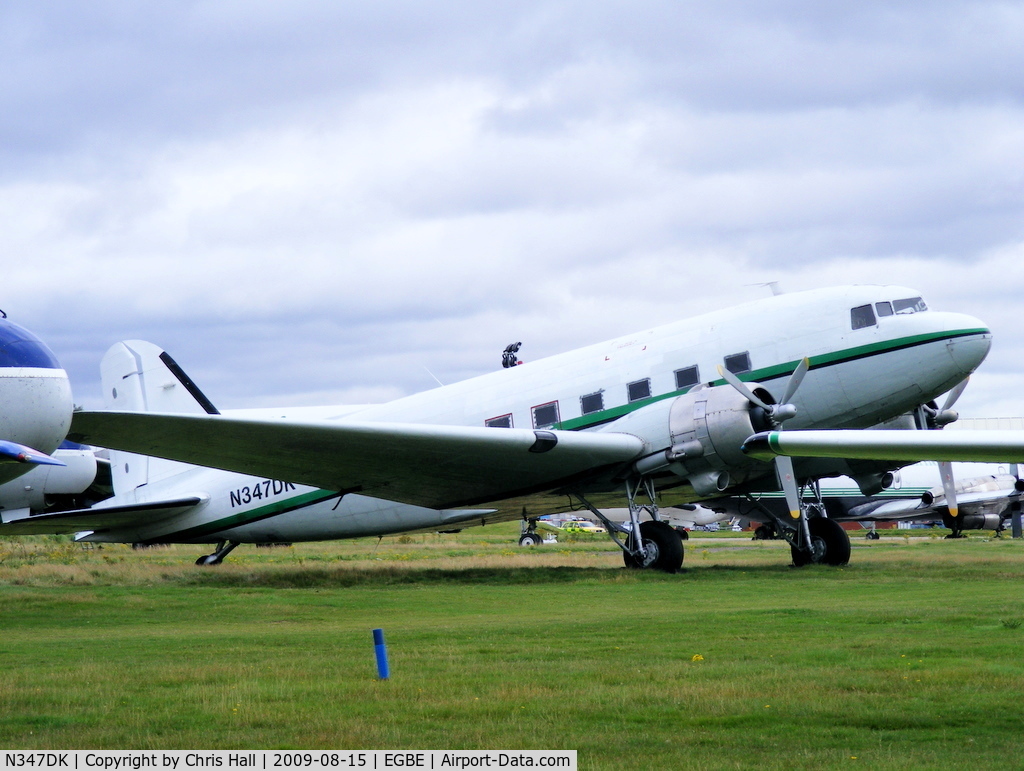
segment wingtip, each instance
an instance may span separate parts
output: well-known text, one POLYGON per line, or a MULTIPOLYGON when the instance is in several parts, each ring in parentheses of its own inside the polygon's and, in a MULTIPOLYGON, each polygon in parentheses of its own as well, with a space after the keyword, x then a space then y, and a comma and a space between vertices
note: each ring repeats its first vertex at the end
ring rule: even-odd
POLYGON ((65 463, 51 456, 15 442, 0 440, 0 462, 17 462, 38 465, 50 465, 65 466, 65 463))

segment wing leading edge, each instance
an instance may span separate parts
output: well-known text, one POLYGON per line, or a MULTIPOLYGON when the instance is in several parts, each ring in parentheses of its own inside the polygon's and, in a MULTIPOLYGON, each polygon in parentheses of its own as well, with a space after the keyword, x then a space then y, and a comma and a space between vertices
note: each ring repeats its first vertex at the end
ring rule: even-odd
POLYGON ((742 450, 753 457, 769 460, 778 455, 805 457, 834 457, 854 459, 905 461, 909 462, 928 460, 940 461, 1013 462, 1024 462, 1024 431, 978 431, 844 430, 790 430, 759 433, 747 439, 742 450))
POLYGON ((309 485, 328 490, 351 492, 438 509, 453 509, 551 489, 589 478, 636 458, 644 451, 644 442, 637 437, 625 434, 384 423, 308 422, 240 418, 228 416, 95 411, 75 413, 69 438, 103 447, 309 485))

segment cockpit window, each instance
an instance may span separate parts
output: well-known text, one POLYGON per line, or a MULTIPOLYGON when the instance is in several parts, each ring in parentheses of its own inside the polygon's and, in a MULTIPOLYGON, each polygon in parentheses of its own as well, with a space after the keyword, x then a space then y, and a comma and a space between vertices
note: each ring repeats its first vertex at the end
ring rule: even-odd
POLYGON ((878 317, 880 318, 890 316, 894 314, 892 303, 887 301, 875 302, 875 309, 878 317))
POLYGON ((913 297, 893 301, 893 307, 896 314, 905 314, 925 311, 928 309, 926 304, 921 297, 913 297))
POLYGON ((851 309, 851 324, 853 330, 869 327, 876 325, 876 320, 872 306, 868 304, 851 309))
POLYGON ((61 369, 60 365, 53 353, 37 338, 32 333, 9 321, 0 319, 0 367, 25 367, 55 369, 61 369))

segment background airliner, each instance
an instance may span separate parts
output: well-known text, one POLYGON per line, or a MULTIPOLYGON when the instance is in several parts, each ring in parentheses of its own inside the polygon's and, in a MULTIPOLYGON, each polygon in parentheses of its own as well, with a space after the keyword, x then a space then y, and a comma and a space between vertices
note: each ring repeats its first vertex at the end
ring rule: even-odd
MULTIPOLYGON (((964 531, 985 529, 1001 532, 1010 525, 1014 516, 1019 518, 1024 494, 1024 482, 1020 478, 1017 464, 952 463, 958 512, 954 517, 942 481, 942 470, 938 462, 928 461, 906 466, 889 474, 884 489, 875 495, 865 496, 854 480, 844 477, 822 480, 818 491, 827 517, 840 522, 860 522, 864 524, 907 521, 936 522, 952 531, 950 537, 960 537, 964 531)), ((757 493, 746 498, 732 497, 715 500, 710 504, 719 518, 737 517, 754 522, 771 521, 764 509, 772 510, 775 516, 784 516, 787 510, 786 502, 780 492, 757 493)), ((1019 526, 1015 536, 1020 537, 1019 526)))
POLYGON ((75 414, 71 438, 109 448, 114 496, 87 510, 30 515, 10 528, 74 530, 86 541, 220 542, 204 562, 217 563, 238 543, 324 539, 419 530, 445 530, 511 519, 530 519, 574 507, 602 519, 630 566, 676 571, 683 558, 681 539, 660 517, 658 507, 766 490, 786 489, 791 512, 772 521, 775 532, 790 542, 795 562, 841 564, 849 559, 849 541, 841 528, 798 497, 798 484, 837 474, 850 475, 867 491, 880 491, 883 475, 901 463, 822 459, 766 462, 741 451, 748 436, 771 429, 867 428, 917 411, 922 430, 939 425, 939 411, 926 405, 964 380, 986 357, 992 336, 983 323, 968 315, 930 310, 916 291, 901 287, 856 286, 776 296, 492 373, 380 405, 252 411, 222 415, 160 348, 137 340, 114 345, 101 364, 107 411, 75 414), (617 526, 602 515, 602 507, 628 505, 631 521, 617 526), (202 466, 185 467, 146 455, 202 466))

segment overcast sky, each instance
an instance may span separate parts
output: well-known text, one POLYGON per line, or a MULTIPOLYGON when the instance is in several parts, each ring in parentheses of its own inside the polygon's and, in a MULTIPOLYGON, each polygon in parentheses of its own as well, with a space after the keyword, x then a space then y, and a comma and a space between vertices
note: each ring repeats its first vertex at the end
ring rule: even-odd
POLYGON ((0 7, 0 309, 47 340, 71 375, 77 403, 99 408, 98 362, 109 345, 126 338, 148 339, 167 349, 221 408, 378 401, 434 387, 495 369, 506 343, 523 340, 522 358, 531 359, 766 295, 759 282, 777 281, 789 291, 841 283, 899 283, 918 288, 933 308, 975 313, 995 331, 994 349, 958 406, 966 416, 1024 416, 1024 339, 1024 4, 972 2, 656 2, 547 1, 425 3, 249 0, 161 3, 6 0, 0 7))

